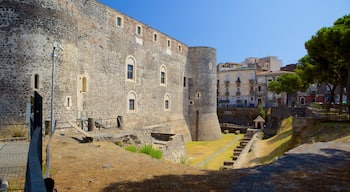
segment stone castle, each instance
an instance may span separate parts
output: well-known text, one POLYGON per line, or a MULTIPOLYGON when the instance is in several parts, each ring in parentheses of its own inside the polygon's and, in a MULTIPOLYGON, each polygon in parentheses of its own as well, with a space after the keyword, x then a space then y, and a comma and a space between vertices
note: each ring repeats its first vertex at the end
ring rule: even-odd
POLYGON ((211 140, 220 138, 221 134, 216 111, 216 50, 208 47, 191 47, 165 34, 102 4, 94 0, 0 0, 0 119, 2 123, 8 124, 26 122, 27 106, 35 90, 43 97, 43 120, 50 120, 50 99, 53 62, 55 66, 54 109, 55 119, 60 122, 74 121, 83 117, 88 117, 117 120, 118 127, 128 130, 151 127, 177 134, 183 135, 185 140, 211 140), (57 49, 56 42, 65 50, 57 49))

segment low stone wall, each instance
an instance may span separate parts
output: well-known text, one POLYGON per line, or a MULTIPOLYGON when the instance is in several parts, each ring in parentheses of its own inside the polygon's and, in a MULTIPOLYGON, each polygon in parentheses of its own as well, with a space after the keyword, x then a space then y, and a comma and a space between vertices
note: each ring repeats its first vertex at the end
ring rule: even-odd
POLYGON ((171 134, 169 129, 165 126, 157 126, 153 127, 139 129, 133 129, 135 130, 125 132, 119 135, 114 138, 114 142, 119 142, 122 146, 127 145, 134 145, 140 147, 151 144, 152 146, 160 149, 163 153, 163 160, 165 160, 180 163, 181 161, 186 159, 187 155, 185 147, 185 142, 183 136, 178 134, 171 134))
POLYGON ((292 124, 293 131, 293 135, 298 135, 304 131, 302 130, 304 130, 313 126, 317 123, 319 122, 319 120, 315 118, 311 117, 293 117, 292 124))

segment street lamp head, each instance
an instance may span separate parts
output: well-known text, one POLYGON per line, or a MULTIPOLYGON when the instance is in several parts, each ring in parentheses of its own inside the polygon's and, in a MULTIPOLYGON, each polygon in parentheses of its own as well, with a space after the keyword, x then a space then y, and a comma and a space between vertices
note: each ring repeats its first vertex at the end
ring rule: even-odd
POLYGON ((56 42, 54 42, 53 45, 54 49, 57 48, 58 48, 62 51, 64 51, 63 47, 62 47, 56 42))

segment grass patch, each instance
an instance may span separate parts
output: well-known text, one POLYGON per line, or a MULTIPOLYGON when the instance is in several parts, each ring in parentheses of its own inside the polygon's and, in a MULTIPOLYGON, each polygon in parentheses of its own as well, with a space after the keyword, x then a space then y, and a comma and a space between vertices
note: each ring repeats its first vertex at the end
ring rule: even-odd
POLYGON ((162 151, 158 149, 153 148, 152 145, 145 145, 138 151, 141 153, 146 154, 152 157, 153 158, 157 159, 161 159, 162 157, 162 151))
POLYGON ((127 149, 126 150, 134 153, 138 152, 138 150, 135 146, 129 145, 127 146, 123 149, 127 149))
POLYGON ((153 158, 157 159, 161 159, 163 155, 163 152, 161 150, 153 148, 153 146, 151 145, 146 145, 142 146, 139 150, 136 146, 130 145, 127 146, 123 148, 126 149, 126 150, 135 153, 140 153, 148 155, 153 158))

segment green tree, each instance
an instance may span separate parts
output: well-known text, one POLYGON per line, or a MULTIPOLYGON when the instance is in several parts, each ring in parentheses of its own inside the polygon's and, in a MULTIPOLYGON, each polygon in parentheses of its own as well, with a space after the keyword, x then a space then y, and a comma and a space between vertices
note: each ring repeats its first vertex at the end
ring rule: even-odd
POLYGON ((269 90, 275 93, 279 94, 283 92, 285 92, 287 95, 287 105, 288 107, 289 99, 289 98, 291 94, 295 94, 299 91, 305 91, 307 88, 308 84, 305 84, 305 83, 297 73, 286 73, 278 77, 276 81, 271 81, 269 84, 269 90))
MULTIPOLYGON (((313 76, 315 81, 330 84, 328 85, 333 85, 333 88, 337 86, 339 87, 340 103, 342 103, 343 88, 345 84, 350 91, 350 57, 348 53, 350 52, 350 15, 347 15, 337 20, 332 27, 326 27, 322 28, 309 40, 305 44, 308 54, 306 58, 302 58, 315 67, 312 69, 317 73, 313 76)), ((350 92, 347 90, 348 108, 350 108, 349 102, 350 96, 350 92)), ((341 108, 339 108, 339 112, 343 112, 341 108)))

